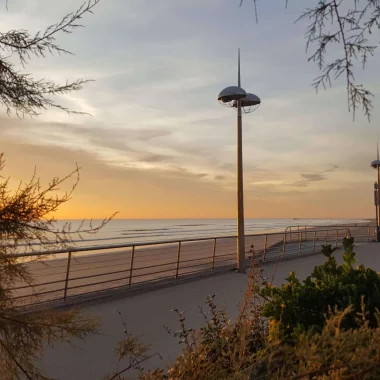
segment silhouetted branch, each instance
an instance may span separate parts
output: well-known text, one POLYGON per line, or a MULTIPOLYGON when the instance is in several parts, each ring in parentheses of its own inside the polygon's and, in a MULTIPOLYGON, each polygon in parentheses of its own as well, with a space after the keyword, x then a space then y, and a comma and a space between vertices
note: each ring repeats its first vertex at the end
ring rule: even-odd
MULTIPOLYGON (((360 62, 364 70, 369 58, 374 54, 377 45, 369 44, 369 36, 373 34, 374 30, 380 31, 380 0, 352 0, 348 1, 338 0, 318 0, 314 7, 306 9, 296 21, 309 19, 310 23, 305 32, 306 42, 306 52, 313 46, 316 48, 308 60, 316 63, 321 73, 313 82, 315 89, 331 87, 333 81, 344 75, 346 84, 348 110, 353 112, 353 119, 360 105, 364 114, 370 122, 372 108, 373 93, 361 84, 356 83, 355 76, 355 63, 360 62), (341 46, 339 56, 331 59, 327 58, 327 50, 335 45, 341 46)), ((240 7, 244 1, 240 0, 240 7)), ((288 0, 284 3, 288 6, 288 0)), ((254 2, 256 8, 256 0, 254 2)))
POLYGON ((22 183, 15 189, 10 186, 10 180, 1 176, 1 171, 4 167, 4 161, 2 153, 0 159, 0 320, 0 379, 13 379, 24 378, 36 380, 52 380, 43 374, 35 362, 42 358, 43 346, 47 343, 51 346, 58 342, 68 342, 72 339, 83 339, 97 331, 97 323, 93 319, 82 316, 79 311, 74 309, 64 311, 45 308, 37 311, 30 310, 26 313, 20 307, 19 298, 14 297, 16 288, 28 287, 28 295, 32 298, 37 297, 35 290, 37 284, 30 271, 30 264, 38 260, 43 264, 42 257, 37 254, 31 259, 19 255, 23 246, 27 250, 34 250, 35 244, 50 249, 65 247, 68 243, 74 243, 73 237, 81 237, 85 233, 95 233, 113 217, 108 218, 100 222, 98 226, 92 227, 91 221, 89 227, 84 227, 83 221, 78 228, 72 228, 71 223, 65 223, 63 227, 59 228, 53 215, 59 207, 71 199, 71 195, 76 188, 79 180, 79 166, 63 178, 54 177, 48 185, 43 186, 37 176, 35 171, 30 181, 22 183), (68 191, 63 191, 59 188, 69 179, 75 180, 68 191))
POLYGON ((124 379, 121 375, 130 370, 137 370, 141 372, 143 371, 142 364, 153 357, 158 355, 162 360, 162 357, 158 354, 148 354, 149 348, 150 350, 150 345, 141 343, 140 340, 141 336, 134 336, 128 332, 127 323, 124 319, 120 311, 117 310, 118 313, 123 325, 124 338, 120 341, 117 349, 118 355, 118 362, 116 371, 106 379, 109 380, 122 380, 124 379), (122 362, 128 362, 121 370, 119 368, 122 362))
POLYGON ((61 32, 70 34, 74 29, 84 26, 78 23, 86 13, 92 13, 92 9, 98 4, 100 0, 90 0, 85 3, 76 11, 68 14, 57 23, 49 26, 44 30, 32 35, 26 30, 11 30, 4 33, 0 33, 0 101, 6 108, 8 114, 14 111, 18 117, 25 115, 35 116, 39 114, 39 111, 51 108, 56 108, 64 111, 68 113, 85 114, 85 113, 71 110, 55 102, 51 98, 52 95, 61 95, 80 90, 89 81, 80 79, 73 82, 67 82, 63 85, 59 85, 47 80, 36 80, 31 77, 30 74, 20 73, 13 64, 9 62, 8 56, 18 55, 21 65, 25 68, 28 62, 32 57, 45 58, 47 52, 51 54, 72 54, 71 52, 59 46, 56 42, 56 34, 61 32), (3 53, 9 53, 5 56, 3 53))

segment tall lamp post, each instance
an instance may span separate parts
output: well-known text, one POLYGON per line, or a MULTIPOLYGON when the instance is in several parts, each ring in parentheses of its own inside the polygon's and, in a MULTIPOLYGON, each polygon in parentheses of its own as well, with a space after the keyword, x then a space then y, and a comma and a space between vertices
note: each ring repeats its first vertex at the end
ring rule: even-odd
POLYGON ((379 219, 378 211, 379 201, 378 184, 376 181, 374 184, 374 202, 376 213, 376 220, 377 232, 376 237, 378 242, 379 240, 379 236, 378 232, 379 228, 378 217, 379 219))
POLYGON ((240 49, 238 49, 238 86, 231 86, 226 88, 219 93, 218 98, 219 102, 223 105, 232 107, 237 109, 237 261, 238 271, 241 273, 245 273, 245 247, 244 224, 244 213, 243 190, 243 165, 242 142, 242 110, 246 113, 250 113, 257 109, 261 103, 261 101, 259 97, 251 93, 247 93, 241 86, 240 65, 240 49))
POLYGON ((377 187, 375 190, 376 195, 375 195, 376 215, 377 220, 376 221, 376 225, 377 227, 376 232, 377 242, 380 242, 380 212, 379 191, 378 187, 380 183, 380 167, 379 150, 378 143, 377 145, 377 160, 375 160, 371 162, 371 166, 376 169, 377 169, 377 187))

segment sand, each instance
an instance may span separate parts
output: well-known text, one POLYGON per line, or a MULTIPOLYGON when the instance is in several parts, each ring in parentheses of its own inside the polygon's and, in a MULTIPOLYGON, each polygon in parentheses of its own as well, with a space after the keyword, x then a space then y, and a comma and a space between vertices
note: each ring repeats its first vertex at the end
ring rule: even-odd
MULTIPOLYGON (((99 295, 103 291, 113 289, 135 289, 141 287, 153 287, 163 281, 174 281, 178 278, 201 274, 207 274, 233 268, 236 260, 236 238, 221 238, 182 242, 179 250, 179 243, 169 243, 157 245, 146 245, 136 246, 133 253, 132 247, 84 252, 72 252, 69 270, 68 272, 68 253, 57 255, 61 258, 48 257, 43 261, 27 264, 36 281, 34 292, 39 293, 39 300, 31 297, 32 291, 31 287, 25 284, 17 284, 14 294, 20 305, 52 300, 57 300, 61 303, 65 300, 72 300, 81 295, 99 295), (178 254, 179 252, 179 265, 177 266, 178 254)), ((345 228, 333 226, 328 228, 312 227, 302 230, 302 234, 298 232, 289 232, 285 235, 286 243, 284 245, 284 233, 263 234, 246 236, 246 256, 251 259, 254 250, 255 258, 263 263, 276 261, 279 257, 284 258, 313 253, 320 251, 320 246, 326 242, 334 245, 340 242, 347 233, 345 228)), ((359 240, 364 241, 372 240, 374 230, 364 224, 359 226, 350 228, 351 233, 359 240)))

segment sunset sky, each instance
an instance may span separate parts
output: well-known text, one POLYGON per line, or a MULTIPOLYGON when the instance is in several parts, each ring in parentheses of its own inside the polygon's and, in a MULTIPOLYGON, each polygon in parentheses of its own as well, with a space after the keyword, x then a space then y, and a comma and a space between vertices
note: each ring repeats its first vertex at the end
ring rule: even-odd
MULTIPOLYGON (((369 164, 376 156, 376 143, 380 138, 380 99, 379 53, 372 59, 364 72, 359 69, 356 79, 376 94, 371 124, 359 113, 354 123, 348 111, 344 80, 333 82, 333 88, 316 94, 310 83, 320 74, 305 52, 304 33, 307 23, 293 23, 302 10, 317 0, 290 0, 287 11, 282 1, 258 1, 259 23, 255 22, 253 2, 249 0, 240 8, 240 0, 102 0, 83 20, 84 27, 69 35, 58 35, 57 42, 76 54, 32 60, 26 70, 38 78, 47 78, 59 82, 78 79, 95 79, 81 91, 56 99, 63 105, 93 116, 78 116, 50 110, 37 118, 20 120, 2 110, 0 134, 2 150, 5 154, 6 166, 3 175, 11 175, 14 184, 30 178, 35 166, 44 183, 55 176, 64 176, 78 165, 82 167, 80 184, 71 202, 62 208, 57 215, 61 218, 102 218, 117 210, 119 218, 201 218, 236 217, 236 111, 219 106, 217 95, 224 87, 237 84, 237 47, 242 49, 242 88, 261 97, 262 105, 255 113, 243 116, 244 145, 245 217, 270 218, 295 217, 374 217, 373 186, 376 176, 369 164)), ((79 7, 82 1, 12 0, 1 12, 2 31, 19 28, 37 31, 79 7)))

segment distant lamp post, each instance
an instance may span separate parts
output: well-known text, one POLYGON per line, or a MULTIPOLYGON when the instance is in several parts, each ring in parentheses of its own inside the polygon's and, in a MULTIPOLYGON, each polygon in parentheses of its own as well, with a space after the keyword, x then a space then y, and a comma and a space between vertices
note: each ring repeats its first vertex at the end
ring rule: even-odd
POLYGON ((378 143, 377 146, 377 160, 371 162, 371 166, 376 169, 377 169, 377 185, 375 182, 374 188, 375 196, 376 218, 376 227, 377 225, 376 232, 377 232, 376 237, 377 242, 380 242, 380 206, 379 187, 378 189, 380 182, 380 167, 379 150, 378 143))
POLYGON ((252 112, 258 108, 261 103, 261 101, 259 97, 251 93, 247 93, 241 86, 240 67, 240 48, 238 51, 238 86, 231 86, 226 88, 219 93, 218 98, 219 102, 223 105, 232 107, 237 109, 237 210, 237 260, 238 269, 240 273, 245 273, 245 247, 244 224, 243 180, 243 166, 242 143, 242 110, 246 113, 252 112))
POLYGON ((379 237, 378 235, 379 225, 378 220, 379 216, 378 209, 379 203, 378 188, 378 184, 376 181, 374 184, 374 202, 376 213, 376 217, 377 235, 377 241, 379 241, 379 237))

